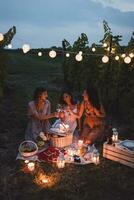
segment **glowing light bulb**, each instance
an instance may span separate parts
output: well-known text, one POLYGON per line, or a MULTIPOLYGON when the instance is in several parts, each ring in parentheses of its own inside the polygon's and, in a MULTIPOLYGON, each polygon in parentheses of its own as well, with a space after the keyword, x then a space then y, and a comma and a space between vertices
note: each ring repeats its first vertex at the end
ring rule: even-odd
POLYGON ((52 50, 49 52, 49 56, 52 58, 55 58, 57 54, 56 55, 56 51, 52 50))
POLYGON ((23 52, 26 53, 29 51, 30 51, 30 45, 28 44, 24 44, 22 47, 23 52))
POLYGON ((8 47, 8 49, 11 49, 12 48, 12 44, 9 44, 8 47))
POLYGON ((121 57, 124 58, 126 57, 126 54, 122 54, 121 57))
POLYGON ((105 55, 105 56, 102 57, 102 61, 103 63, 107 63, 109 61, 109 57, 105 55))
POLYGON ((93 46, 92 51, 95 52, 96 50, 95 46, 94 48, 93 46))
POLYGON ((42 52, 38 52, 38 56, 42 56, 42 52))
POLYGON ((103 43, 103 47, 107 47, 107 43, 103 43))
POLYGON ((131 58, 128 56, 124 58, 124 62, 127 64, 131 63, 131 58))
POLYGON ((4 40, 4 36, 1 32, 0 34, 0 41, 3 41, 4 40))
POLYGON ((81 51, 79 51, 79 54, 82 55, 84 53, 81 51))
POLYGON ((70 54, 68 53, 66 53, 66 57, 70 57, 70 54))
POLYGON ((129 56, 131 58, 133 58, 134 57, 134 53, 130 53, 129 56))
POLYGON ((76 61, 80 62, 80 60, 81 62, 83 58, 82 55, 78 54, 75 56, 76 61))
POLYGON ((119 56, 115 56, 115 60, 119 60, 119 56))

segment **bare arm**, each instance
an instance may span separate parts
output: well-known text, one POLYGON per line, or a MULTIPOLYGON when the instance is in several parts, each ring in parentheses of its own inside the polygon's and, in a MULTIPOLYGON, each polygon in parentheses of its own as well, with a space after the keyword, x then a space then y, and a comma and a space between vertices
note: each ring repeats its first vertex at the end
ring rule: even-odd
POLYGON ((84 105, 83 101, 80 105, 77 113, 75 113, 70 109, 69 108, 69 112, 77 118, 80 119, 83 113, 84 109, 84 105))
POLYGON ((100 110, 99 110, 95 108, 94 107, 94 112, 96 115, 96 116, 101 118, 105 117, 105 112, 103 106, 101 104, 101 106, 100 110))
POLYGON ((39 114, 36 110, 29 105, 28 106, 28 117, 31 118, 39 120, 44 120, 56 117, 57 116, 56 113, 51 113, 50 115, 50 112, 49 114, 50 110, 49 111, 48 114, 44 115, 39 114))

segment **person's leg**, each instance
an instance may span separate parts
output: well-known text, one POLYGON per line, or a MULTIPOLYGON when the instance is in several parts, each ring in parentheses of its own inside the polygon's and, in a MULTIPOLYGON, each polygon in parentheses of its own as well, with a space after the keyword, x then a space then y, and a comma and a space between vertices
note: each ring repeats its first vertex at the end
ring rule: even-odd
POLYGON ((73 134, 73 143, 77 143, 80 136, 79 133, 78 129, 75 129, 74 133, 73 134))
POLYGON ((84 125, 83 129, 81 133, 80 138, 81 139, 83 140, 85 144, 90 144, 91 142, 89 138, 88 137, 89 133, 90 135, 91 129, 88 125, 84 125))

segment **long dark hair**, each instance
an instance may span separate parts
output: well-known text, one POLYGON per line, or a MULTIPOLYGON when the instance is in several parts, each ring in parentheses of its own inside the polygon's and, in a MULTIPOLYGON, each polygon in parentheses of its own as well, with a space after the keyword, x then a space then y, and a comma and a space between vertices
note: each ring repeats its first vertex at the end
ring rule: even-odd
POLYGON ((43 87, 37 87, 34 92, 33 99, 35 102, 38 102, 40 97, 41 96, 43 92, 47 91, 47 89, 43 87))
POLYGON ((93 106, 94 107, 98 109, 100 109, 101 106, 99 98, 98 92, 96 88, 91 86, 89 86, 84 89, 86 90, 88 97, 89 95, 89 100, 93 106))
POLYGON ((76 103, 73 98, 73 96, 71 92, 69 91, 63 91, 60 98, 60 104, 64 106, 65 105, 66 107, 67 103, 64 101, 63 96, 65 93, 69 95, 71 98, 71 104, 75 105, 76 103))

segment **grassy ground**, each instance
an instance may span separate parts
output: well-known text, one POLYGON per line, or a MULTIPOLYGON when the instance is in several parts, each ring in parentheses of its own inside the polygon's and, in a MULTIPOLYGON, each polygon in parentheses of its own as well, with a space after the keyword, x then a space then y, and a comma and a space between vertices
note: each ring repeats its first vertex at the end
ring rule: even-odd
MULTIPOLYGON (((8 87, 5 98, 1 101, 0 108, 1 117, 0 124, 0 178, 0 200, 22 200, 26 199, 31 200, 56 200, 54 199, 63 200, 77 200, 81 199, 86 200, 123 200, 121 199, 130 200, 134 200, 134 170, 130 168, 105 159, 101 157, 100 165, 96 166, 92 164, 84 166, 68 165, 62 170, 57 169, 56 166, 44 163, 40 163, 40 167, 44 170, 47 175, 54 177, 53 181, 55 181, 53 186, 44 188, 41 187, 34 183, 35 175, 22 172, 22 162, 15 160, 20 142, 24 140, 24 133, 27 121, 26 116, 26 109, 27 103, 31 98, 33 92, 36 86, 45 85, 49 90, 49 97, 53 104, 53 111, 58 101, 63 82, 63 78, 60 59, 50 61, 48 58, 41 58, 30 55, 22 55, 17 53, 9 54, 8 69, 9 76, 7 81, 8 87)), ((98 146, 102 155, 102 144, 98 146)))

